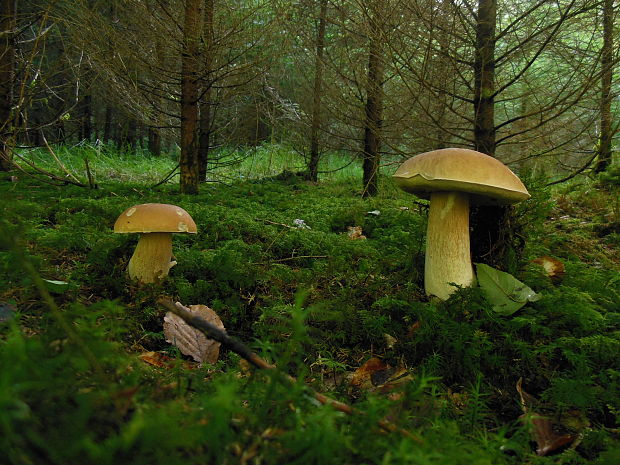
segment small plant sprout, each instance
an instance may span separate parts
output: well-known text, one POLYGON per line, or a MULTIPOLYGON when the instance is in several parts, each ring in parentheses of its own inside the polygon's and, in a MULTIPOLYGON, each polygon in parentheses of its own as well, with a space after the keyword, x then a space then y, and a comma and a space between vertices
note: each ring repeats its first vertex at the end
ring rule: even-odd
POLYGON ((169 271, 177 262, 173 260, 172 247, 172 233, 190 233, 194 235, 197 231, 196 224, 188 213, 183 209, 174 205, 151 203, 132 206, 121 214, 115 223, 114 228, 114 233, 140 233, 141 235, 133 255, 129 262, 128 269, 129 277, 141 283, 158 283, 167 276, 169 271))
POLYGON ((430 200, 430 207, 427 230, 425 265, 425 290, 427 294, 445 300, 456 289, 451 283, 464 287, 475 285, 475 276, 471 261, 469 230, 469 203, 488 205, 509 205, 528 199, 530 195, 524 185, 514 173, 497 159, 473 150, 457 148, 446 148, 417 155, 405 161, 397 170, 393 176, 398 186, 405 191, 430 200))

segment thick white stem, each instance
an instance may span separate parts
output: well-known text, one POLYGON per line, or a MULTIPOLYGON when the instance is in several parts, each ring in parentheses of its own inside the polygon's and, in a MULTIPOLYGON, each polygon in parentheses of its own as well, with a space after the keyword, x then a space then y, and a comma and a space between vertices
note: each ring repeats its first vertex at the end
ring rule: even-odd
POLYGON ((128 264, 128 272, 131 278, 143 283, 152 283, 159 282, 167 276, 170 268, 176 264, 172 259, 172 233, 142 233, 133 255, 128 264))
POLYGON ((436 192, 431 195, 427 234, 427 241, 425 263, 425 290, 428 296, 433 295, 445 300, 457 289, 448 283, 454 283, 464 287, 470 286, 475 283, 475 277, 471 261, 469 231, 469 198, 467 194, 455 192, 436 192))

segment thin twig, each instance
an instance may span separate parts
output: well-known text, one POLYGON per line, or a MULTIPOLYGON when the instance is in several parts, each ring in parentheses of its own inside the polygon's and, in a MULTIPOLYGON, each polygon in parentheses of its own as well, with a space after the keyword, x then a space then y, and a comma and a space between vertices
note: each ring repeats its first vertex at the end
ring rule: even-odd
POLYGON ((177 164, 162 180, 155 184, 150 187, 151 188, 155 188, 161 185, 166 183, 175 175, 177 170, 180 166, 180 164, 177 164))
MULTIPOLYGON (((166 309, 183 319, 185 322, 204 333, 207 337, 219 342, 228 349, 236 353, 246 360, 257 369, 268 370, 276 370, 288 381, 294 383, 296 382, 295 378, 279 371, 276 366, 270 364, 253 352, 241 342, 229 336, 225 332, 203 319, 191 313, 188 308, 178 302, 174 304, 170 299, 160 298, 157 302, 166 309)), ((329 405, 341 412, 351 415, 364 415, 365 413, 347 404, 330 398, 306 386, 306 388, 313 398, 324 405, 329 405)), ((412 433, 386 420, 378 420, 379 427, 388 432, 397 432, 419 443, 422 442, 420 438, 412 433)))
MULTIPOLYGON (((73 180, 68 178, 64 178, 45 170, 41 168, 31 161, 27 159, 20 154, 15 151, 14 155, 36 171, 37 173, 59 182, 63 184, 71 184, 80 187, 86 187, 86 185, 80 182, 76 182, 73 180)), ((35 177, 35 173, 30 173, 18 164, 14 162, 14 166, 16 167, 25 174, 30 176, 35 177)), ((54 184, 52 183, 48 181, 49 184, 54 184)))
POLYGON ((286 258, 279 259, 268 261, 270 262, 258 262, 253 264, 256 265, 263 265, 273 263, 277 263, 289 261, 297 259, 302 259, 309 258, 313 259, 318 258, 322 259, 325 258, 329 258, 329 255, 304 255, 300 256, 294 256, 286 258))
POLYGON ((90 189, 96 189, 97 186, 94 181, 94 178, 91 171, 89 164, 88 158, 86 157, 85 156, 84 160, 87 177, 90 189))
POLYGON ((69 177, 76 183, 79 185, 85 186, 85 184, 83 183, 69 171, 55 153, 49 144, 42 130, 40 134, 46 148, 57 164, 65 174, 69 177))
POLYGON ((267 224, 284 227, 286 228, 293 229, 300 229, 300 228, 283 223, 280 223, 265 219, 255 218, 255 221, 258 221, 263 222, 267 224))
POLYGON ((599 153, 595 153, 583 166, 564 178, 554 181, 545 184, 545 187, 549 187, 549 186, 562 183, 571 179, 575 177, 583 172, 590 167, 590 166, 595 159, 599 153))

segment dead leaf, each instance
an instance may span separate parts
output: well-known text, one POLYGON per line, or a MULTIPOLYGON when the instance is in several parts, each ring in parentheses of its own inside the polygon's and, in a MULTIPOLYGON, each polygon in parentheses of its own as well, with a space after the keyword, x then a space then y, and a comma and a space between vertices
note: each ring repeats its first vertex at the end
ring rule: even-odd
MULTIPOLYGON (((217 362, 219 355, 220 343, 208 338, 200 331, 192 327, 179 317, 171 312, 165 314, 164 323, 164 333, 166 341, 176 346, 185 355, 191 356, 196 361, 202 363, 213 363, 217 362)), ((190 312, 194 315, 198 316, 222 330, 225 329, 221 320, 217 314, 211 309, 204 305, 192 305, 188 307, 190 312)))
POLYGON ((580 436, 577 434, 560 434, 556 432, 554 428, 561 425, 548 417, 534 412, 532 408, 538 405, 538 400, 533 396, 524 391, 522 387, 522 377, 517 382, 516 388, 521 400, 521 407, 524 413, 518 418, 529 427, 533 438, 537 445, 536 453, 540 456, 544 456, 574 442, 580 436))
POLYGON ((456 411, 461 414, 465 412, 469 399, 467 392, 454 392, 452 389, 448 388, 447 393, 447 397, 451 402, 456 411))
POLYGON ((383 334, 386 343, 386 347, 389 349, 393 349, 395 345, 398 341, 395 337, 391 336, 390 334, 384 333, 384 336, 383 334))
POLYGON ((351 386, 362 389, 365 388, 369 388, 373 386, 372 379, 373 376, 380 376, 390 368, 388 364, 379 358, 373 357, 368 360, 353 373, 350 382, 351 386))
POLYGON ((516 389, 520 397, 521 408, 524 413, 529 413, 532 409, 536 407, 539 401, 533 396, 524 391, 522 387, 523 379, 519 378, 516 385, 516 389))
POLYGON ((421 322, 419 321, 414 322, 416 323, 411 324, 408 328, 406 337, 409 339, 413 338, 413 337, 418 330, 421 326, 421 322))
POLYGON ((362 228, 359 226, 350 226, 346 229, 348 229, 347 236, 352 240, 365 240, 366 238, 367 237, 362 234, 362 228))
POLYGON ((286 432, 284 430, 280 428, 272 427, 268 427, 262 432, 260 437, 263 439, 270 440, 275 439, 279 437, 286 432))
POLYGON ((560 261, 552 257, 547 256, 543 256, 532 260, 532 262, 542 266, 544 270, 545 275, 555 282, 559 281, 563 278, 565 270, 564 264, 560 261))
MULTIPOLYGON (((142 361, 150 365, 160 368, 169 370, 174 368, 177 364, 178 360, 160 353, 152 351, 143 353, 138 356, 142 361)), ((182 364, 185 369, 192 370, 196 368, 196 365, 192 365, 194 362, 183 362, 182 364)))
POLYGON ((139 358, 144 362, 151 365, 161 368, 170 369, 174 364, 174 359, 170 357, 164 355, 157 352, 150 351, 139 355, 139 358))
POLYGON ((534 414, 529 415, 525 414, 520 417, 521 421, 530 426, 532 436, 537 445, 536 453, 540 456, 544 456, 574 442, 578 438, 578 434, 566 434, 560 435, 553 430, 554 422, 547 417, 541 416, 534 414))
POLYGON ((378 390, 385 393, 392 391, 396 386, 409 381, 411 377, 407 369, 400 365, 396 367, 392 367, 384 361, 376 357, 372 357, 356 370, 352 375, 349 382, 352 387, 362 390, 378 390))

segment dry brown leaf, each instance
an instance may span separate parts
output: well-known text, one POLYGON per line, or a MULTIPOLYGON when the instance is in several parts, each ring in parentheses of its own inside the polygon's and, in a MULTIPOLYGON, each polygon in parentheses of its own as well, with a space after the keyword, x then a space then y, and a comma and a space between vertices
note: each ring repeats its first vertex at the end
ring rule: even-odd
POLYGON ((546 256, 542 256, 531 261, 537 264, 544 268, 544 272, 551 280, 555 282, 560 281, 563 277, 565 270, 564 264, 560 261, 552 257, 546 256))
MULTIPOLYGON (((217 362, 219 355, 220 343, 208 338, 199 330, 190 326, 182 319, 171 312, 165 314, 164 323, 164 333, 166 341, 176 346, 185 355, 191 356, 196 361, 202 363, 213 363, 217 362)), ((204 305, 192 305, 188 307, 190 312, 194 315, 198 316, 222 330, 225 329, 221 320, 217 314, 211 309, 204 305)))
POLYGON ((347 234, 350 239, 353 240, 365 240, 366 238, 367 237, 362 234, 362 228, 359 226, 350 226, 349 225, 347 234))
POLYGON ((156 352, 147 352, 139 355, 139 357, 142 361, 146 363, 160 368, 165 368, 167 369, 174 365, 174 359, 171 358, 156 352))
POLYGON ((408 370, 402 366, 393 367, 377 357, 372 357, 367 361, 352 374, 349 382, 352 387, 362 390, 379 390, 384 393, 392 391, 396 386, 408 381, 411 379, 408 370))
POLYGON ((531 427, 531 433, 537 445, 536 453, 540 456, 544 456, 574 442, 578 438, 578 434, 566 434, 560 435, 553 430, 554 422, 546 417, 533 414, 529 415, 522 415, 519 419, 531 427))
POLYGON ((421 323, 420 321, 416 321, 408 327, 407 334, 407 338, 412 338, 419 329, 421 327, 421 323))
POLYGON ((384 372, 390 368, 387 363, 380 359, 375 357, 373 357, 368 360, 354 372, 350 380, 351 386, 361 389, 365 388, 369 388, 373 386, 371 379, 374 374, 384 372))
MULTIPOLYGON (((151 351, 143 353, 138 356, 142 361, 150 365, 165 369, 170 369, 174 368, 177 364, 177 359, 164 355, 160 353, 151 351)), ((191 370, 196 368, 196 366, 191 364, 194 362, 185 362, 182 364, 185 369, 191 370)))
POLYGON ((532 436, 537 445, 536 453, 540 456, 544 456, 574 442, 580 436, 577 434, 559 434, 554 430, 554 426, 558 426, 558 423, 553 421, 548 417, 534 412, 531 408, 538 404, 538 400, 533 396, 524 391, 522 387, 522 377, 517 382, 516 388, 521 400, 521 406, 524 413, 519 418, 523 423, 530 427, 532 436))

